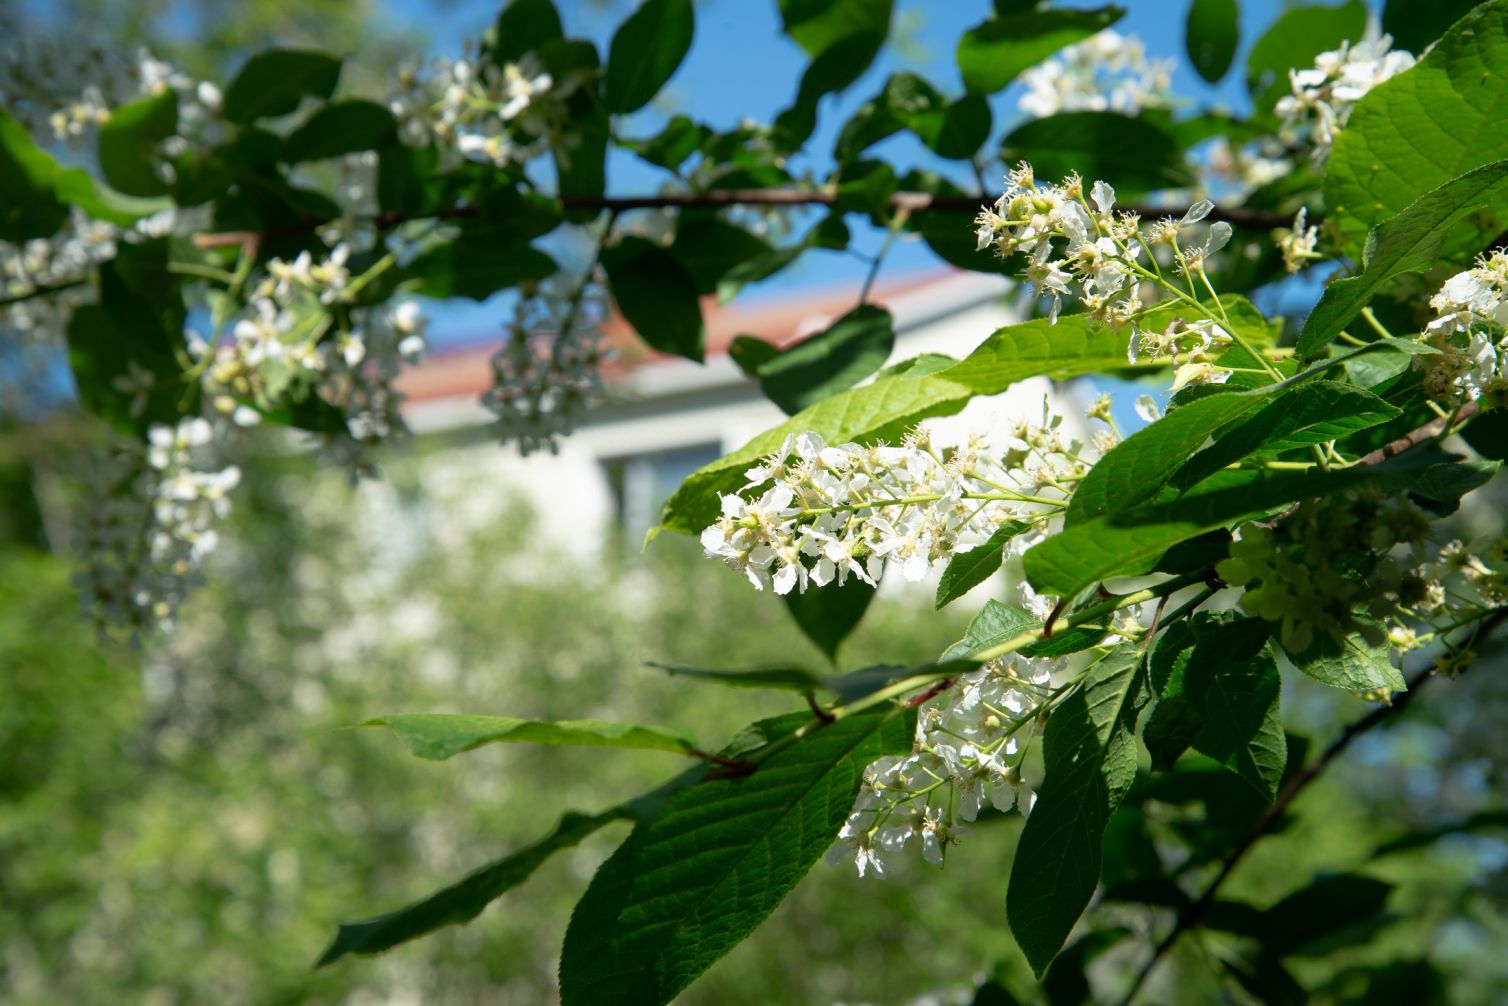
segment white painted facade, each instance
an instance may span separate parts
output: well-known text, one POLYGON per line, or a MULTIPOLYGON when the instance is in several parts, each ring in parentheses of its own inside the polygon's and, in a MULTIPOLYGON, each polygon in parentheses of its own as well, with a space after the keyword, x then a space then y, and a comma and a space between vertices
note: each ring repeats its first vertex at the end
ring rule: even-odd
MULTIPOLYGON (((591 552, 610 539, 609 530, 618 525, 634 540, 654 522, 659 506, 685 475, 787 419, 723 352, 710 352, 705 364, 661 357, 633 369, 608 383, 606 402, 590 413, 576 432, 561 440, 558 455, 542 452, 525 457, 498 445, 486 428, 492 416, 480 405, 475 388, 451 394, 411 393, 406 413, 416 435, 449 433, 455 446, 434 453, 426 463, 425 481, 451 500, 481 496, 494 504, 476 507, 478 521, 495 512, 499 492, 518 495, 533 505, 539 531, 573 552, 591 552)), ((947 273, 874 298, 893 312, 897 340, 889 364, 930 352, 962 357, 998 327, 1019 320, 1019 312, 1004 299, 1010 285, 1001 278, 969 273, 947 273)), ((947 437, 967 431, 1004 431, 1014 419, 1040 417, 1051 384, 1044 378, 1019 383, 1000 396, 973 401, 959 415, 931 421, 947 437)), ((795 325, 794 337, 823 329, 852 305, 850 290, 824 299, 795 325)), ((1083 408, 1059 400, 1054 411, 1065 412, 1069 436, 1084 436, 1083 408)), ((759 308, 738 314, 736 328, 761 334, 759 308)), ((467 523, 465 513, 446 513, 444 519, 467 523)))

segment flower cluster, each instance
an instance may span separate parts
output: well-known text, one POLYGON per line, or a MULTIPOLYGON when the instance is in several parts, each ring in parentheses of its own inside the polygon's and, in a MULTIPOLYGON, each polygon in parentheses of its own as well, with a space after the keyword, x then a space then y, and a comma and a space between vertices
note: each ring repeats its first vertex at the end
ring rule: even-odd
POLYGON ((501 66, 486 58, 439 59, 427 68, 407 64, 399 70, 400 89, 386 102, 400 124, 400 138, 410 146, 426 146, 434 141, 446 155, 483 161, 501 167, 527 160, 541 153, 566 116, 564 100, 578 83, 575 79, 556 81, 532 55, 501 66))
MULTIPOLYGON (((1020 252, 1028 257, 1024 275, 1037 295, 1053 299, 1049 318, 1055 322, 1064 296, 1076 297, 1094 318, 1117 327, 1136 320, 1144 309, 1143 287, 1171 289, 1156 251, 1187 279, 1192 293, 1195 276, 1203 280, 1207 260, 1227 244, 1233 229, 1223 221, 1212 224, 1203 243, 1186 245, 1181 241, 1183 229, 1202 222, 1214 209, 1209 199, 1197 202, 1178 220, 1169 217, 1144 226, 1137 214, 1115 210, 1115 191, 1103 181, 1095 181, 1086 200, 1083 182, 1075 173, 1056 185, 1037 182, 1030 164, 1022 163, 1008 175, 1006 188, 993 207, 982 209, 975 220, 978 249, 992 248, 1001 258, 1020 252)), ((1172 352, 1182 343, 1171 336, 1148 341, 1133 332, 1132 357, 1158 348, 1172 352)), ((1230 337, 1211 320, 1196 333, 1203 354, 1213 349, 1217 333, 1230 337)), ((1219 376, 1205 359, 1191 360, 1201 368, 1187 371, 1183 382, 1219 376)))
POLYGON ((264 409, 291 406, 315 394, 342 413, 350 436, 363 441, 378 440, 403 427, 393 383, 403 362, 415 362, 424 352, 426 321, 417 303, 411 300, 380 308, 346 308, 346 294, 356 288, 348 266, 349 248, 341 244, 317 262, 306 250, 291 262, 274 259, 247 304, 245 315, 233 326, 232 337, 213 346, 196 340, 190 351, 201 360, 206 388, 217 410, 228 415, 247 415, 241 404, 249 401, 264 409))
POLYGON ((1416 638, 1405 618, 1426 619, 1508 600, 1503 571, 1490 568, 1455 541, 1442 544, 1435 538, 1431 518, 1402 496, 1370 490, 1307 502, 1272 526, 1244 524, 1230 548, 1230 557, 1219 564, 1216 572, 1226 583, 1246 587, 1239 604, 1249 613, 1281 624, 1280 639, 1289 650, 1305 650, 1320 631, 1340 637, 1358 631, 1379 645, 1385 636, 1400 649, 1414 645, 1416 638))
POLYGON ((1289 69, 1291 93, 1280 98, 1274 109, 1284 118, 1284 131, 1287 136, 1296 138, 1305 133, 1316 161, 1326 160, 1336 135, 1345 125, 1356 102, 1377 85, 1413 66, 1416 58, 1407 51, 1391 50, 1392 36, 1384 35, 1375 40, 1353 44, 1345 41, 1339 49, 1320 53, 1311 69, 1289 69))
POLYGON ((524 290, 517 301, 505 343, 493 357, 494 385, 483 396, 483 404, 497 416, 497 427, 503 442, 514 442, 523 455, 541 449, 558 450, 557 439, 570 433, 602 393, 600 366, 605 357, 602 342, 601 322, 608 310, 603 290, 590 282, 566 298, 540 285, 524 290))
POLYGON ((1450 400, 1462 395, 1471 400, 1488 399, 1496 405, 1508 390, 1508 377, 1504 365, 1504 353, 1508 339, 1508 252, 1499 250, 1481 258, 1473 268, 1451 276, 1429 302, 1437 316, 1426 327, 1426 342, 1440 352, 1416 357, 1416 364, 1424 369, 1426 391, 1437 399, 1450 400))
POLYGON ((1176 61, 1165 59, 1149 60, 1142 42, 1138 38, 1107 30, 1063 49, 1054 57, 1022 73, 1021 80, 1027 91, 1019 100, 1020 110, 1038 118, 1071 111, 1111 111, 1133 114, 1144 108, 1167 107, 1171 102, 1170 84, 1176 61))
POLYGON ((900 446, 846 444, 829 446, 815 432, 790 436, 782 447, 746 473, 749 482, 742 493, 723 496, 721 517, 701 534, 707 556, 721 559, 760 589, 770 585, 779 595, 856 577, 873 585, 889 563, 910 581, 921 580, 934 565, 981 544, 1006 525, 1020 525, 1008 548, 1018 550, 1039 538, 1043 526, 1063 508, 1071 488, 1086 468, 1079 443, 1064 443, 1056 416, 1041 425, 1019 422, 1007 444, 998 449, 981 436, 972 436, 951 450, 938 448, 927 429, 916 429, 900 446))
POLYGON ((200 417, 182 419, 176 426, 151 425, 145 446, 137 442, 115 445, 108 460, 92 474, 104 483, 85 514, 80 541, 85 563, 79 577, 86 609, 100 624, 125 626, 133 633, 172 629, 179 607, 196 581, 204 558, 217 546, 216 522, 228 514, 230 493, 240 481, 237 467, 205 468, 198 462, 217 434, 214 425, 200 417))
POLYGON ((909 755, 882 758, 867 766, 857 801, 828 856, 830 863, 852 858, 860 875, 885 876, 885 854, 897 853, 916 840, 927 863, 942 864, 947 846, 956 843, 987 802, 1001 813, 1016 808, 1027 815, 1035 800, 1035 792, 1022 778, 1021 763, 1045 702, 1052 696, 1051 676, 1065 663, 1060 659, 1027 659, 1010 654, 960 677, 951 687, 919 709, 914 751, 909 755))

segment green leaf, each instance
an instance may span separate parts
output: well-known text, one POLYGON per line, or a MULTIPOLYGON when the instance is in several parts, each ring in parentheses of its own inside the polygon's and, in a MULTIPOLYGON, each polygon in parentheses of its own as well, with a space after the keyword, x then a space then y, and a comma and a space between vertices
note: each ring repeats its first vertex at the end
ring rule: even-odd
POLYGON ((108 222, 123 227, 129 226, 139 220, 173 206, 173 201, 165 197, 143 197, 129 196, 114 190, 95 179, 83 168, 69 168, 57 172, 54 181, 54 189, 59 200, 77 207, 91 218, 108 222))
POLYGON ((1386 422, 1403 414, 1401 410, 1371 393, 1354 386, 1333 381, 1313 380, 1282 393, 1261 405, 1252 416, 1232 426, 1209 447, 1197 453, 1178 469, 1171 481, 1177 488, 1187 488, 1224 468, 1254 454, 1279 452, 1297 447, 1323 443, 1386 422))
POLYGON ((923 418, 956 413, 973 394, 967 387, 938 376, 903 376, 882 379, 835 395, 797 414, 786 422, 758 436, 743 447, 703 467, 686 479, 666 503, 661 519, 662 528, 697 535, 718 516, 721 494, 736 491, 743 483, 743 472, 758 460, 781 447, 788 435, 814 431, 831 443, 894 439, 923 418))
POLYGON ((412 291, 418 295, 436 298, 463 297, 483 301, 496 292, 523 282, 541 280, 555 273, 558 267, 551 257, 523 241, 504 241, 485 233, 470 233, 463 230, 461 236, 425 251, 408 266, 408 273, 422 281, 412 291))
POLYGON ((636 815, 627 804, 595 815, 565 814, 553 832, 533 844, 492 863, 428 897, 387 914, 359 922, 341 924, 336 937, 316 964, 322 968, 348 954, 373 955, 448 925, 464 924, 477 916, 487 905, 523 882, 554 853, 575 846, 583 839, 613 821, 632 819, 636 815))
POLYGON ((945 157, 958 159, 971 157, 987 140, 992 121, 989 105, 982 95, 966 95, 950 103, 926 80, 914 73, 902 72, 891 76, 878 96, 860 107, 844 126, 834 147, 834 156, 841 164, 850 161, 867 148, 903 128, 908 128, 935 152, 945 157))
POLYGON ((907 125, 927 147, 943 157, 953 159, 968 159, 978 152, 988 138, 992 124, 992 116, 989 104, 983 95, 969 94, 940 107, 924 110, 908 117, 907 125))
POLYGON ((290 163, 323 159, 361 151, 377 150, 395 144, 397 137, 396 120, 388 109, 373 102, 361 100, 347 100, 326 105, 319 108, 286 139, 281 158, 290 163))
MULTIPOLYGON (((1437 45, 1412 68, 1374 87, 1357 103, 1331 151, 1325 181, 1326 219, 1354 248, 1369 229, 1403 211, 1427 193, 1481 165, 1508 158, 1508 133, 1496 127, 1508 110, 1508 2, 1498 1, 1481 5, 1446 32, 1437 45)), ((1450 243, 1456 251, 1474 252, 1504 228, 1508 201, 1499 191, 1489 213, 1450 243)), ((1447 236, 1443 230, 1429 242, 1438 251, 1447 236)))
POLYGON ((398 145, 385 148, 378 152, 377 197, 379 207, 384 211, 414 216, 428 215, 438 209, 441 203, 441 177, 438 172, 439 153, 433 145, 420 148, 398 145))
MULTIPOLYGON (((601 867, 574 912, 565 939, 560 970, 562 1006, 666 1003, 761 923, 829 845, 851 809, 867 765, 878 757, 911 751, 915 713, 883 709, 841 718, 768 755, 753 773, 736 778, 707 779, 671 794, 654 820, 637 826, 627 841, 601 867)), ((812 721, 808 714, 779 720, 789 730, 812 721)))
POLYGON ((1030 529, 1031 525, 1018 521, 1007 521, 996 530, 986 542, 968 551, 956 554, 950 559, 941 576, 936 593, 935 607, 939 609, 962 596, 992 576, 1002 565, 1005 547, 1011 539, 1030 529))
POLYGON ((689 754, 697 747, 694 739, 683 733, 630 724, 585 720, 561 721, 532 721, 503 716, 416 713, 391 715, 366 721, 363 726, 386 726, 399 736, 417 757, 434 760, 443 760, 488 744, 504 742, 644 749, 689 754))
POLYGON ((1092 320, 1085 313, 1061 317, 1055 325, 1042 318, 1007 326, 997 330, 954 367, 942 372, 943 376, 982 394, 998 394, 1016 382, 1032 376, 1046 375, 1061 379, 1081 374, 1127 367, 1129 331, 1117 332, 1092 320))
POLYGON ((1230 68, 1239 42, 1239 9, 1237 0, 1192 0, 1185 25, 1185 42, 1190 61, 1197 73, 1208 83, 1217 83, 1230 68))
POLYGON ((1382 15, 1382 31, 1392 36, 1394 48, 1418 54, 1440 38, 1444 31, 1474 8, 1481 0, 1435 0, 1429 3, 1420 3, 1415 0, 1386 0, 1382 15))
POLYGON ((222 116, 232 123, 247 124, 260 118, 281 116, 296 111, 305 96, 323 100, 330 98, 339 80, 342 60, 320 52, 281 49, 260 52, 250 58, 224 91, 222 116))
POLYGON ((520 61, 527 54, 536 52, 549 42, 561 40, 563 36, 562 24, 553 0, 511 0, 500 12, 492 31, 488 51, 494 63, 500 67, 520 61))
POLYGON ((1487 459, 1502 461, 1508 460, 1508 409, 1498 408, 1483 412, 1472 419, 1462 430, 1460 435, 1478 454, 1487 459))
POLYGON ((888 33, 894 0, 779 0, 779 8, 784 31, 812 57, 817 57, 844 41, 858 34, 873 34, 883 36, 888 33))
POLYGON ((1268 654, 1242 662, 1211 660, 1193 663, 1184 688, 1204 718, 1203 728, 1192 742, 1195 749, 1215 760, 1251 784, 1269 801, 1275 798, 1286 765, 1287 748, 1280 710, 1281 681, 1275 661, 1268 654))
POLYGON ((711 130, 683 115, 674 115, 659 133, 642 140, 620 140, 620 145, 632 151, 649 163, 673 171, 677 169, 712 136, 711 130))
POLYGON ((1337 49, 1344 40, 1360 41, 1366 28, 1367 10, 1361 0, 1350 1, 1334 7, 1318 5, 1295 7, 1282 14, 1256 42, 1247 56, 1246 73, 1247 86, 1257 112, 1269 112, 1281 96, 1290 92, 1289 68, 1308 68, 1321 52, 1337 49))
MULTIPOLYGON (((607 151, 612 132, 608 114, 599 92, 599 56, 592 42, 574 39, 555 39, 542 43, 536 55, 556 81, 579 76, 586 82, 569 94, 566 112, 572 127, 552 139, 552 153, 556 168, 557 194, 563 197, 596 198, 605 192, 607 151)), ((568 214, 573 222, 584 223, 595 218, 600 211, 590 208, 581 208, 568 214)))
POLYGON ((656 663, 650 664, 671 675, 708 680, 731 687, 742 688, 794 691, 804 693, 810 693, 826 687, 822 677, 804 668, 792 665, 756 668, 745 670, 708 669, 656 663))
POLYGON ((1453 224, 1482 207, 1496 202, 1508 186, 1508 159, 1482 165, 1427 192, 1370 232, 1361 274, 1332 282, 1306 321, 1295 351, 1303 357, 1314 357, 1363 309, 1388 281, 1403 273, 1423 271, 1434 265, 1442 253, 1453 224))
POLYGON ((1091 469, 1075 490, 1065 516, 1065 526, 1071 527, 1096 517, 1134 507, 1150 499, 1218 428, 1252 411, 1273 396, 1268 387, 1210 395, 1185 404, 1128 437, 1103 456, 1091 469))
POLYGON ((0 239, 14 244, 54 234, 68 218, 68 208, 54 191, 55 181, 60 174, 56 160, 35 145, 26 132, 9 114, 0 108, 0 239))
POLYGON ((1008 887, 1006 906, 1011 931, 1039 978, 1062 947, 1098 884, 1104 831, 1110 817, 1134 781, 1137 761, 1135 735, 1136 719, 1147 698, 1145 670, 1132 648, 1121 648, 1086 672, 1082 684, 1058 704, 1047 724, 1043 740, 1045 775, 1037 800, 1020 835, 1008 887))
POLYGON ((1390 658, 1391 649, 1385 644, 1374 646, 1358 635, 1350 635, 1342 639, 1323 631, 1315 632, 1309 645, 1303 651, 1284 653, 1298 670, 1327 685, 1353 692, 1361 692, 1382 688, 1401 691, 1406 690, 1406 683, 1400 671, 1392 665, 1390 658))
POLYGON ((716 292, 720 283, 729 273, 742 264, 769 254, 772 250, 770 245, 744 228, 717 217, 688 216, 683 214, 677 228, 674 242, 668 251, 691 277, 698 294, 706 295, 716 292))
POLYGON ((1046 59, 1064 47, 1081 41, 1116 23, 1126 13, 1124 8, 1108 5, 1090 10, 1062 10, 1026 11, 989 18, 962 36, 957 47, 957 60, 967 91, 991 95, 1003 89, 1023 71, 1046 59))
POLYGON ((805 635, 834 662, 840 645, 861 621, 877 590, 856 577, 850 577, 842 586, 834 583, 824 587, 813 587, 803 592, 792 592, 783 596, 783 600, 792 617, 805 635))
MULTIPOLYGON (((82 405, 125 434, 143 435, 151 423, 175 424, 181 415, 197 413, 198 383, 186 381, 174 350, 182 352, 185 311, 180 291, 174 285, 149 298, 133 290, 122 273, 123 259, 130 258, 123 251, 119 258, 100 267, 99 303, 77 307, 70 318, 67 331, 69 361, 82 405), (134 388, 149 385, 139 392, 134 388)), ((166 261, 166 241, 133 246, 133 255, 156 256, 163 265, 166 261)))
POLYGON ((1144 574, 1173 545, 1240 520, 1277 509, 1296 500, 1319 496, 1359 486, 1400 487, 1437 462, 1439 455, 1407 453, 1377 466, 1276 475, 1253 472, 1228 472, 1230 478, 1218 488, 1188 494, 1176 500, 1106 513, 1056 534, 1024 553, 1024 566, 1029 582, 1041 592, 1072 596, 1110 576, 1144 574))
POLYGON ((609 52, 603 97, 610 111, 621 114, 635 111, 649 102, 672 76, 689 50, 694 34, 694 12, 691 0, 646 0, 626 19, 613 36, 609 52))
POLYGON ((700 361, 703 355, 703 327, 696 283, 671 253, 648 239, 629 235, 601 252, 601 262, 608 275, 610 289, 621 313, 648 345, 661 351, 700 361))
POLYGON ((169 186, 158 174, 157 144, 177 131, 177 94, 169 89, 158 95, 140 99, 112 111, 110 118, 100 127, 97 144, 100 167, 107 180, 114 188, 127 195, 143 197, 161 196, 169 191, 169 186))
POLYGON ((844 315, 823 331, 812 335, 773 356, 758 367, 758 377, 766 396, 788 414, 795 414, 853 386, 882 367, 895 345, 892 318, 887 309, 863 303, 844 315))
POLYGON ((1275 661, 1264 649, 1271 630, 1270 624, 1259 618, 1235 618, 1228 613, 1202 613, 1170 627, 1158 644, 1151 663, 1151 681, 1160 698, 1146 729, 1146 743, 1157 767, 1166 769, 1189 744, 1247 781, 1269 801, 1274 798, 1287 763, 1287 746, 1279 708, 1280 679, 1275 661))
POLYGON ((728 351, 729 355, 744 374, 754 380, 758 380, 758 370, 761 365, 779 355, 779 349, 757 336, 742 334, 735 337, 729 345, 728 351))
POLYGON ((1077 171, 1086 179, 1113 179, 1114 186, 1123 197, 1132 193, 1190 185, 1194 177, 1176 140, 1148 117, 1135 117, 1108 111, 1071 111, 1029 121, 1010 132, 1003 141, 1000 156, 1007 164, 1027 159, 1041 178, 1058 178, 1077 171))
POLYGON ((938 659, 945 661, 966 658, 1039 629, 1042 623, 1024 608, 990 599, 970 623, 963 638, 948 647, 938 659))

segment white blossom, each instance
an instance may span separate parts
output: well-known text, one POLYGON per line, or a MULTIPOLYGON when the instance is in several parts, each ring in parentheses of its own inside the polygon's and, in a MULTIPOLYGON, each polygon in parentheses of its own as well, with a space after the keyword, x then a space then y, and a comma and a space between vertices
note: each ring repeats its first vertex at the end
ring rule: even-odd
POLYGON ((1320 53, 1313 67, 1289 70, 1291 93, 1280 98, 1274 109, 1283 117, 1285 134, 1291 137, 1305 136, 1312 147, 1314 160, 1321 162, 1327 159, 1336 135, 1345 127, 1355 103, 1378 84, 1410 68, 1416 60, 1410 52, 1391 49, 1391 36, 1383 35, 1376 40, 1357 43, 1344 42, 1339 49, 1320 53))
POLYGON ((1132 115, 1144 108, 1166 107, 1171 101, 1171 77, 1177 63, 1169 59, 1149 59, 1140 39, 1107 30, 1061 50, 1057 55, 1022 73, 1020 79, 1027 89, 1017 104, 1022 111, 1036 118, 1071 111, 1113 111, 1132 115))
POLYGON ((742 493, 724 496, 722 515, 701 534, 707 556, 721 559, 761 589, 769 585, 777 594, 845 581, 852 576, 874 585, 887 566, 914 582, 957 553, 980 546, 1009 521, 1025 525, 1006 547, 1014 552, 1039 539, 1042 529, 1067 501, 1062 484, 1081 473, 1082 444, 1064 442, 1055 417, 1039 425, 1020 421, 1008 443, 994 445, 981 436, 971 436, 950 449, 933 444, 927 431, 919 430, 899 446, 846 444, 829 446, 815 432, 789 436, 781 447, 745 473, 749 481, 742 493))
POLYGON ((1062 658, 1025 658, 1011 654, 966 673, 919 709, 914 750, 909 755, 884 757, 868 766, 853 809, 828 856, 830 863, 852 858, 860 876, 885 876, 885 856, 899 853, 915 841, 924 861, 942 864, 949 846, 957 843, 987 804, 1000 812, 1030 813, 1036 795, 1019 770, 1028 738, 1036 731, 1041 707, 1052 695, 1052 677, 1066 665, 1062 658))
POLYGON ((1508 389, 1508 372, 1504 365, 1504 353, 1508 346, 1508 252, 1497 250, 1479 260, 1474 267, 1449 277, 1428 303, 1437 316, 1426 325, 1426 342, 1439 352, 1415 356, 1415 364, 1425 373, 1425 388, 1434 398, 1447 399, 1463 394, 1467 399, 1500 398, 1508 389))

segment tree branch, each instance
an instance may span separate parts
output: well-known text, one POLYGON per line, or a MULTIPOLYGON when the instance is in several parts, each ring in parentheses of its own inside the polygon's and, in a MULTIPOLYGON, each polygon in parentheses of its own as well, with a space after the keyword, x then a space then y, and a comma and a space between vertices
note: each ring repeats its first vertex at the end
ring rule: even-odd
MULTIPOLYGON (((1395 697, 1391 704, 1380 705, 1366 716, 1348 725, 1337 739, 1317 758, 1298 772, 1281 791, 1272 805, 1252 826, 1236 847, 1223 858, 1221 869, 1197 899, 1184 907, 1176 918, 1173 929, 1155 946, 1151 957, 1137 975, 1130 989, 1120 1001, 1121 1006, 1130 1006, 1156 966, 1184 933, 1198 926, 1213 903, 1219 890, 1253 846, 1262 838, 1274 830, 1290 806, 1304 790, 1360 736, 1407 709, 1420 689, 1438 671, 1440 660, 1417 672, 1408 682, 1406 690, 1395 697)), ((1508 608, 1498 608, 1477 624, 1468 643, 1484 633, 1490 633, 1508 618, 1508 608)))
MULTIPOLYGON (((562 209, 620 211, 659 208, 713 208, 737 206, 835 206, 839 200, 837 189, 734 189, 635 196, 563 196, 559 200, 562 209)), ((991 200, 986 196, 967 195, 951 196, 911 191, 893 192, 889 201, 892 212, 919 213, 973 213, 991 200)), ((250 241, 302 236, 332 222, 332 218, 319 218, 261 232, 244 231, 195 234, 194 242, 201 250, 243 245, 250 241)), ((1289 225, 1288 217, 1260 210, 1216 207, 1206 219, 1213 221, 1223 221, 1244 229, 1265 230, 1289 225)), ((410 219, 442 217, 452 219, 477 218, 481 210, 472 205, 459 205, 443 211, 414 217, 388 211, 372 218, 377 229, 390 229, 410 219)), ((1151 218, 1182 215, 1188 207, 1129 204, 1120 208, 1151 218)))

